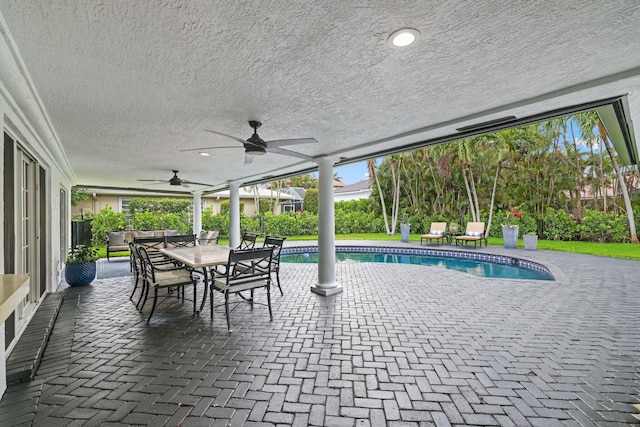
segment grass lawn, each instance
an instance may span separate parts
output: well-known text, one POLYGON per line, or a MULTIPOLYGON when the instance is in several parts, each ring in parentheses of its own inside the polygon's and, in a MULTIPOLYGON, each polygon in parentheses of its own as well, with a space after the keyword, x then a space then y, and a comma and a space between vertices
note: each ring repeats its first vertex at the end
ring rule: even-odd
MULTIPOLYGON (((601 243, 591 242, 538 240, 538 249, 585 254, 609 257, 635 259, 640 259, 640 245, 628 243, 601 243)), ((336 235, 336 240, 363 240, 396 241, 400 240, 400 233, 390 236, 383 233, 359 233, 355 234, 340 234, 336 235)), ((286 241, 294 241, 317 240, 317 236, 289 236, 286 241)), ((499 246, 503 246, 503 239, 491 237, 488 239, 489 245, 499 246)), ((101 258, 106 258, 106 245, 96 247, 101 258)), ((416 242, 420 242, 420 234, 410 234, 410 241, 416 242)), ((129 256, 128 251, 110 254, 112 256, 129 256)), ((220 239, 219 244, 228 244, 228 240, 220 239)), ((523 239, 519 239, 519 247, 524 247, 523 239)))

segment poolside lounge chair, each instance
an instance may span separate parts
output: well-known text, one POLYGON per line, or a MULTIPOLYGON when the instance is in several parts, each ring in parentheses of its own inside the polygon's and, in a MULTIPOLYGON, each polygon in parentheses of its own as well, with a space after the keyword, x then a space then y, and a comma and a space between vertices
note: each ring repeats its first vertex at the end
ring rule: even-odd
POLYGON ((484 235, 485 227, 485 222, 469 222, 467 224, 465 234, 460 236, 456 236, 456 245, 457 247, 459 242, 465 245, 472 241, 474 242, 474 248, 479 243, 481 248, 483 241, 486 247, 488 244, 487 239, 484 235))
POLYGON ((446 222, 432 222, 430 227, 430 231, 428 233, 421 236, 421 246, 425 240, 430 242, 435 239, 437 244, 444 243, 446 236, 445 234, 446 230, 446 222))

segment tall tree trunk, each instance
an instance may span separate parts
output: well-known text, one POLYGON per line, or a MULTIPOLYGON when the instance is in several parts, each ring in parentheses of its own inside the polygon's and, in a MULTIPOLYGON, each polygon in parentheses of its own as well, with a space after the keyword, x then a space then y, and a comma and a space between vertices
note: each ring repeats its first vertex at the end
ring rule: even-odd
POLYGON ((478 199, 476 187, 475 180, 473 173, 472 168, 470 164, 467 165, 467 166, 469 170, 469 178, 472 196, 473 198, 476 215, 476 217, 478 221, 480 220, 480 216, 479 201, 478 199))
POLYGON ((375 170, 376 166, 375 164, 375 160, 371 159, 367 163, 369 174, 369 179, 374 178, 376 183, 380 199, 384 222, 387 235, 391 235, 388 219, 386 211, 386 206, 382 189, 380 184, 379 179, 375 170))
POLYGON ((608 141, 608 136, 602 122, 598 119, 598 129, 608 154, 611 160, 613 169, 614 168, 624 200, 628 219, 631 238, 631 243, 639 243, 636 231, 633 211, 627 187, 623 176, 621 172, 611 145, 608 141))
POLYGON ((390 167, 392 178, 392 213, 391 234, 395 234, 396 230, 399 210, 400 188, 400 168, 402 160, 401 158, 397 160, 397 165, 395 164, 396 162, 392 159, 390 167), (397 169, 397 177, 396 174, 396 167, 397 169))
POLYGON ((576 208, 576 213, 578 218, 582 218, 583 214, 582 210, 581 193, 585 190, 584 185, 582 178, 583 172, 581 168, 579 154, 576 137, 574 136, 573 126, 571 126, 571 135, 573 143, 573 148, 575 156, 575 183, 577 191, 576 208))
POLYGON ((495 176, 493 185, 489 212, 488 223, 486 228, 485 237, 488 237, 490 232, 491 227, 493 210, 498 179, 501 167, 501 161, 498 161, 497 163, 495 176))
POLYGON ((472 215, 473 222, 477 222, 476 212, 475 212, 471 191, 469 185, 468 179, 466 173, 466 168, 462 167, 464 182, 467 193, 468 201, 469 201, 469 205, 472 215))

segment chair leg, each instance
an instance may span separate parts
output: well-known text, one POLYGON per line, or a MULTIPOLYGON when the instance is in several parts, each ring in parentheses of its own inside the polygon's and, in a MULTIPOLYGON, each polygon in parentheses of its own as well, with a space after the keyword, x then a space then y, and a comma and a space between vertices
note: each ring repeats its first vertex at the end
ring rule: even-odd
POLYGON ((139 300, 140 307, 139 305, 138 309, 141 310, 142 310, 148 298, 149 289, 149 285, 146 281, 142 284, 144 284, 144 288, 143 291, 141 295, 141 305, 139 300), (144 294, 144 298, 143 296, 144 294))
POLYGON ((228 292, 225 292, 225 311, 228 329, 229 332, 231 332, 230 318, 229 307, 229 296, 228 292))
POLYGON ((282 297, 283 295, 283 291, 281 287, 279 275, 279 267, 276 271, 276 276, 277 284, 281 294, 282 297))
POLYGON ((196 302, 197 298, 197 292, 196 294, 197 289, 196 288, 197 280, 194 280, 193 283, 193 311, 195 315, 197 312, 196 306, 197 306, 196 302))
POLYGON ((154 287, 154 296, 153 305, 147 321, 148 324, 155 310, 157 303, 158 292, 158 288, 156 287, 154 287))
POLYGON ((135 284, 132 292, 130 296, 130 300, 133 301, 133 297, 138 286, 139 276, 139 275, 136 271, 135 278, 135 284))
POLYGON ((211 320, 213 320, 214 301, 213 284, 211 284, 211 286, 209 289, 210 308, 211 320))
POLYGON ((271 299, 270 290, 271 286, 269 285, 267 285, 267 296, 268 306, 269 310, 270 320, 273 320, 273 317, 271 303, 271 299))

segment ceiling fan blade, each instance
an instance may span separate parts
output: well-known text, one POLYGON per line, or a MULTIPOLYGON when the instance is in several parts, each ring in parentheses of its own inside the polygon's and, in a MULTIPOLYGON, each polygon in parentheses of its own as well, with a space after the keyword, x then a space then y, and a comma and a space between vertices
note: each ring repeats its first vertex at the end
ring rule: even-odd
POLYGON ((199 148, 187 149, 179 150, 179 152, 201 151, 204 151, 216 149, 236 148, 244 148, 241 146, 216 146, 212 147, 207 147, 199 148))
MULTIPOLYGON (((155 182, 151 182, 143 185, 146 186, 150 186, 164 184, 169 184, 168 181, 157 181, 155 182)), ((148 180, 143 180, 146 181, 150 181, 148 180)))
POLYGON ((145 182, 165 183, 169 181, 165 180, 149 179, 138 179, 138 181, 145 182))
POLYGON ((313 160, 313 157, 300 153, 281 148, 276 147, 270 148, 272 147, 268 147, 266 152, 284 155, 292 157, 294 157, 306 160, 313 160))
POLYGON ((195 182, 188 180, 183 180, 183 186, 186 184, 194 185, 198 185, 210 187, 212 187, 215 185, 210 184, 195 182))
POLYGON ((313 143, 319 143, 315 138, 299 138, 297 139, 293 139, 275 140, 266 142, 267 148, 274 148, 286 146, 306 144, 313 143))
POLYGON ((212 130, 205 129, 205 131, 209 132, 223 136, 227 137, 242 143, 246 143, 246 140, 244 140, 240 138, 223 133, 212 130))

